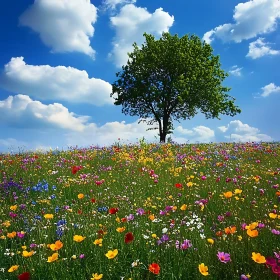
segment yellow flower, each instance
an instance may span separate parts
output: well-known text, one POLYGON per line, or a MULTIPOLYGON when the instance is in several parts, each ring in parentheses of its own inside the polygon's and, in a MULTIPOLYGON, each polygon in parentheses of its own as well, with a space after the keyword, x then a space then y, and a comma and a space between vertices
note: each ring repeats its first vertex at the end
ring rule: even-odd
POLYGON ((154 238, 157 238, 157 235, 156 234, 152 234, 153 239, 154 238))
POLYGON ((16 236, 16 232, 14 231, 10 233, 7 233, 7 237, 10 238, 14 238, 16 236))
POLYGON ((14 265, 10 267, 8 271, 8 272, 12 272, 16 271, 19 267, 19 265, 14 265))
POLYGON ((34 253, 34 251, 30 251, 30 252, 24 250, 22 253, 22 256, 28 258, 26 257, 31 257, 34 253))
POLYGON ((214 240, 212 238, 208 238, 207 241, 208 243, 213 244, 214 244, 214 240))
POLYGON ((198 269, 199 267, 199 272, 204 276, 205 276, 209 275, 208 270, 208 266, 205 266, 204 263, 200 263, 202 264, 199 264, 198 269))
POLYGON ((242 236, 239 235, 238 238, 239 242, 240 241, 242 240, 242 236))
POLYGON ((99 274, 96 273, 92 274, 93 279, 92 277, 91 280, 95 280, 102 279, 103 278, 103 274, 99 274))
POLYGON ((269 213, 269 217, 273 219, 275 219, 277 216, 277 214, 273 213, 269 213))
POLYGON ((188 187, 192 187, 193 186, 193 182, 189 182, 186 184, 188 187))
POLYGON ((242 190, 240 189, 235 189, 234 193, 235 195, 243 193, 242 192, 242 190))
POLYGON ((75 235, 73 238, 74 241, 77 242, 81 242, 87 237, 84 237, 80 235, 75 235))
POLYGON ((77 260, 77 256, 76 255, 72 255, 72 257, 71 258, 75 260, 76 258, 77 260))
POLYGON ((53 219, 54 218, 53 214, 45 214, 44 217, 46 219, 53 219))
POLYGON ((112 259, 116 257, 118 253, 118 250, 116 249, 114 250, 109 250, 105 255, 108 259, 112 259))
POLYGON ((63 247, 63 243, 59 240, 57 241, 53 244, 52 244, 49 246, 52 251, 56 251, 62 248, 63 247))
POLYGON ((114 220, 116 220, 116 222, 120 223, 120 218, 118 217, 114 220))
POLYGON ((103 239, 101 238, 102 239, 97 239, 92 243, 95 245, 97 245, 101 247, 102 245, 102 243, 103 239))
POLYGON ((120 233, 124 231, 125 231, 126 228, 124 227, 119 227, 115 230, 120 233))
POLYGON ((56 261, 58 258, 58 253, 53 253, 55 254, 51 254, 53 255, 49 257, 48 258, 47 262, 50 262, 48 263, 56 261))
POLYGON ((179 208, 183 211, 185 211, 187 209, 187 205, 185 204, 184 204, 179 208))
POLYGON ((266 263, 266 260, 264 256, 263 256, 259 253, 252 252, 252 258, 255 262, 260 264, 265 263, 266 263))
POLYGON ((78 199, 83 199, 84 198, 84 194, 80 193, 79 195, 78 193, 78 199))
POLYGON ((17 207, 17 205, 12 205, 14 206, 10 206, 10 210, 15 211, 16 211, 17 207))
POLYGON ((4 221, 6 222, 3 222, 3 225, 6 227, 8 227, 12 224, 8 221, 4 221))

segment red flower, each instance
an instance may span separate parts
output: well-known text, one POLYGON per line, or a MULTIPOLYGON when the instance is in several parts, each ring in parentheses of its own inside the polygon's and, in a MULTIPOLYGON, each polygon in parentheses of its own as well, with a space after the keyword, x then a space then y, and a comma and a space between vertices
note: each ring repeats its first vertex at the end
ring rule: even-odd
POLYGON ((119 209, 117 208, 110 208, 109 210, 109 214, 113 214, 117 213, 119 209))
POLYGON ((78 212, 78 214, 82 214, 82 210, 79 209, 78 212))
POLYGON ((151 265, 150 263, 149 270, 150 272, 157 275, 158 274, 160 273, 160 266, 156 263, 152 263, 151 265))
POLYGON ((177 183, 176 182, 175 187, 181 189, 183 187, 181 183, 177 183))
POLYGON ((127 222, 127 218, 121 218, 121 222, 124 222, 122 223, 127 222))
POLYGON ((76 174, 81 168, 80 166, 72 166, 72 174, 76 174))
POLYGON ((18 279, 21 280, 30 280, 30 278, 31 276, 29 272, 25 272, 23 273, 19 275, 18 274, 18 279))
POLYGON ((129 232, 125 234, 125 239, 124 240, 126 244, 131 243, 134 239, 134 237, 132 233, 133 232, 129 232))
POLYGON ((95 203, 96 201, 95 197, 94 199, 93 197, 91 200, 92 203, 95 203))

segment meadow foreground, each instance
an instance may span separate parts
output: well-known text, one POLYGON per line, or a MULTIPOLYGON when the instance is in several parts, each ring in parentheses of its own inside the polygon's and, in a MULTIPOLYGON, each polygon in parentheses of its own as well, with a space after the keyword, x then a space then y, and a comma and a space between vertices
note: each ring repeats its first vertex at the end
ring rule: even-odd
POLYGON ((117 145, 110 147, 71 148, 67 151, 38 152, 0 155, 0 279, 84 280, 95 279, 121 279, 125 280, 166 279, 170 280, 189 279, 278 279, 280 275, 280 215, 279 211, 280 193, 280 143, 236 143, 183 145, 171 144, 147 144, 142 141, 137 145, 117 145))

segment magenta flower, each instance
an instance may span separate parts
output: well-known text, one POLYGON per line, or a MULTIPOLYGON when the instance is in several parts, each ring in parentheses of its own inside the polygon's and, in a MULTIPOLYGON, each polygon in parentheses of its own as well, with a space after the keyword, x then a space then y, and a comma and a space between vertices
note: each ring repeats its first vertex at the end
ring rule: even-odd
POLYGON ((217 256, 220 261, 224 263, 226 263, 230 261, 231 261, 230 256, 230 254, 229 253, 219 252, 218 252, 217 256))

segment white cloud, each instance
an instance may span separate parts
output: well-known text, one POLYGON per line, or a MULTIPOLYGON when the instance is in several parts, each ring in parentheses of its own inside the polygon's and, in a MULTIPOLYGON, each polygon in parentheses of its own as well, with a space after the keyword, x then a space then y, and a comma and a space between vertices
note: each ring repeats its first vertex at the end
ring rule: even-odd
POLYGON ((113 41, 113 49, 109 55, 109 59, 110 57, 118 67, 126 64, 128 59, 127 52, 132 52, 133 50, 132 44, 135 42, 139 45, 143 44, 145 38, 143 36, 144 32, 152 34, 155 36, 160 36, 164 32, 168 32, 169 28, 173 25, 174 17, 170 15, 161 8, 156 9, 154 13, 149 13, 146 8, 137 7, 133 4, 129 4, 122 7, 118 15, 110 18, 112 26, 116 29, 116 35, 113 41))
POLYGON ((132 4, 136 3, 136 0, 104 0, 103 3, 103 7, 104 5, 105 9, 108 9, 115 10, 117 6, 122 5, 128 4, 132 4))
POLYGON ((216 37, 224 41, 225 42, 230 41, 234 41, 237 43, 242 42, 240 41, 253 38, 260 34, 265 34, 276 30, 277 25, 277 21, 280 17, 280 1, 274 0, 251 0, 244 3, 240 3, 235 6, 234 15, 233 14, 234 23, 227 23, 219 26, 205 33, 203 38, 206 42, 210 43, 216 37))
POLYGON ((186 137, 185 142, 186 143, 187 141, 194 142, 210 142, 214 140, 215 134, 213 130, 207 127, 203 126, 199 126, 195 127, 192 129, 191 130, 183 128, 182 126, 178 126, 174 131, 174 136, 175 134, 174 140, 178 142, 182 142, 177 140, 180 139, 182 139, 182 136, 186 137))
POLYGON ((241 66, 241 68, 236 65, 234 65, 234 67, 233 65, 229 71, 230 74, 234 76, 240 77, 242 75, 241 70, 243 69, 241 66))
POLYGON ((264 38, 259 38, 255 41, 250 43, 249 46, 249 51, 246 57, 249 57, 253 59, 256 59, 266 55, 276 55, 280 54, 280 50, 274 50, 269 47, 269 43, 265 42, 264 43, 264 38))
POLYGON ((271 83, 267 85, 263 87, 262 88, 262 93, 260 95, 263 97, 267 97, 273 93, 280 93, 280 86, 277 86, 273 83, 271 83))
POLYGON ((0 102, 0 122, 13 127, 24 128, 42 129, 43 128, 53 128, 71 130, 80 132, 84 130, 89 118, 88 116, 77 116, 76 114, 69 112, 67 108, 62 105, 57 103, 46 105, 38 101, 32 100, 29 96, 23 95, 18 95, 14 96, 10 96, 6 99, 0 102))
POLYGON ((94 33, 94 29, 92 25, 97 21, 97 8, 88 0, 35 0, 33 5, 30 6, 20 17, 20 24, 29 27, 40 35, 40 37, 44 44, 50 47, 53 52, 82 52, 94 58, 95 52, 90 45, 90 39, 94 33))
POLYGON ((106 104, 113 104, 113 99, 109 97, 112 90, 111 84, 103 80, 94 78, 89 78, 87 72, 79 70, 75 68, 62 66, 52 67, 48 65, 30 65, 26 64, 23 57, 19 57, 15 58, 12 58, 9 63, 5 65, 4 71, 0 77, 0 87, 11 92, 26 94, 40 100, 56 100, 80 103, 88 103, 100 106, 106 104))
POLYGON ((229 134, 224 136, 226 139, 230 139, 231 141, 242 142, 249 142, 255 141, 253 142, 266 141, 273 141, 272 137, 269 137, 271 136, 265 134, 261 134, 259 129, 254 127, 249 126, 248 124, 244 124, 239 120, 235 120, 230 122, 227 126, 221 126, 217 128, 222 132, 225 133, 227 132, 229 134))

